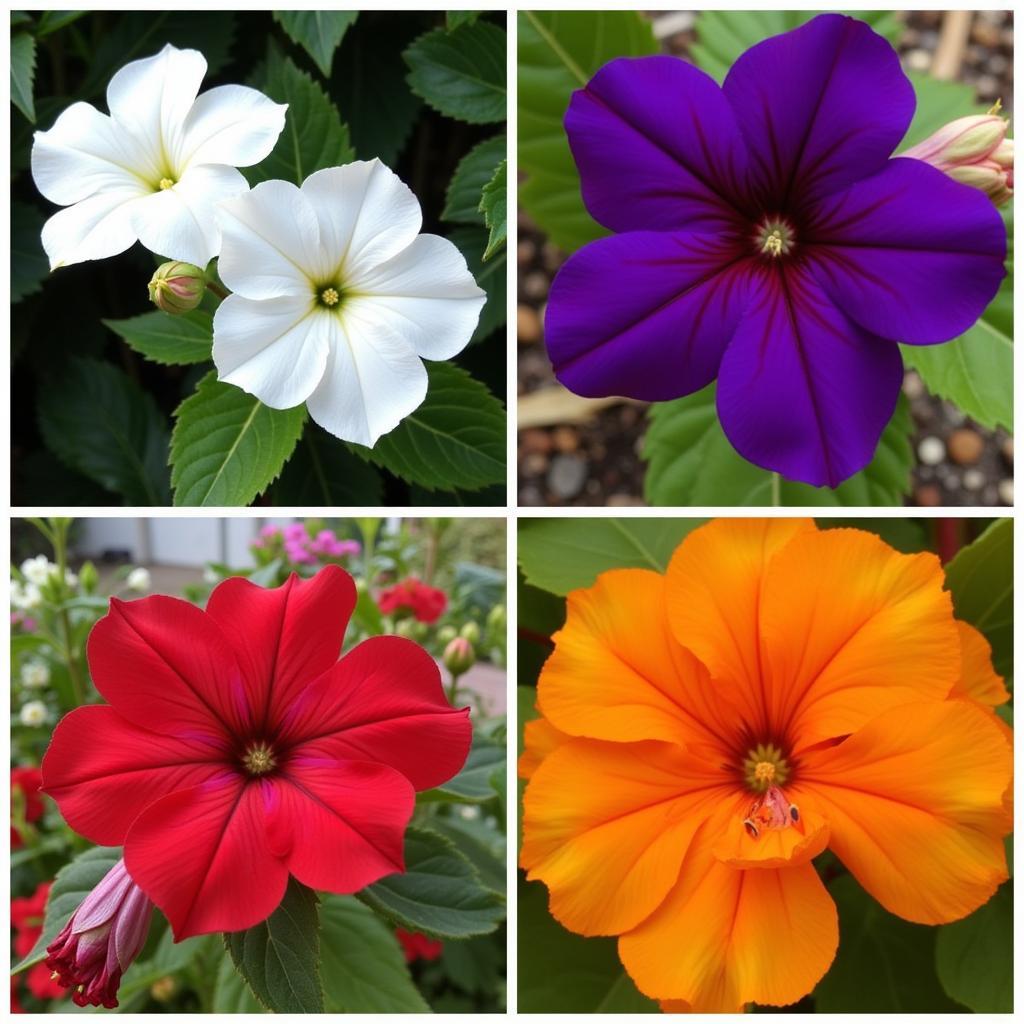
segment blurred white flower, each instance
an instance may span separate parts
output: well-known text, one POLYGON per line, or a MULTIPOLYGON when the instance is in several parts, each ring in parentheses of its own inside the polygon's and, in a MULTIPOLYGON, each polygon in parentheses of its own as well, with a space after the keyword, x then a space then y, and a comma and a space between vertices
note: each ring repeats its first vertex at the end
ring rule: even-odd
POLYGON ((286 409, 306 402, 311 418, 340 439, 370 446, 419 406, 427 393, 427 374, 421 359, 448 360, 468 345, 486 299, 456 246, 440 236, 419 234, 422 222, 419 203, 409 188, 378 159, 325 169, 310 175, 300 187, 276 179, 258 184, 251 192, 221 204, 217 212, 223 234, 218 273, 234 293, 221 303, 215 316, 213 355, 220 379, 251 393, 271 408, 286 409))
POLYGON ((20 708, 19 718, 22 724, 29 727, 38 727, 46 724, 49 718, 49 712, 46 704, 41 701, 29 701, 20 708))
POLYGON ((23 665, 21 671, 21 683, 28 689, 43 689, 48 685, 50 678, 50 668, 45 662, 37 660, 29 660, 23 665))
POLYGON ((220 235, 213 212, 218 201, 247 191, 249 185, 237 168, 256 164, 270 153, 283 128, 286 108, 253 89, 237 85, 220 86, 196 97, 208 64, 201 53, 168 45, 157 55, 129 63, 113 76, 107 88, 108 115, 83 102, 74 103, 59 116, 50 131, 36 133, 32 153, 32 173, 39 191, 50 201, 69 208, 53 215, 43 227, 42 242, 52 268, 117 255, 138 241, 156 254, 205 267, 220 249, 220 235))
POLYGON ((48 560, 45 555, 41 554, 21 562, 21 571, 27 581, 38 586, 43 586, 57 569, 56 565, 48 560))
POLYGON ((204 583, 214 585, 220 582, 222 578, 221 575, 209 567, 205 567, 202 576, 204 583))
POLYGON ((42 602, 41 592, 38 586, 32 582, 22 583, 21 581, 12 579, 10 589, 10 599, 12 607, 19 610, 28 611, 38 608, 42 602))
POLYGON ((65 581, 68 586, 73 588, 78 584, 78 576, 70 570, 65 570, 65 581))
POLYGON ((141 567, 136 567, 128 575, 126 579, 126 584, 127 588, 135 592, 144 593, 150 589, 151 583, 151 576, 147 568, 141 567))

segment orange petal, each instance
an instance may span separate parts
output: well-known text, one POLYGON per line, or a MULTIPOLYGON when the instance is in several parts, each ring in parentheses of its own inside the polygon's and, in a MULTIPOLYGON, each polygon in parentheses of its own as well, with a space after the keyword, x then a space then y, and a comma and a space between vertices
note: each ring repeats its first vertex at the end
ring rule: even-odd
POLYGON ((762 685, 759 614, 763 577, 772 557, 798 534, 818 532, 812 520, 722 518, 691 532, 676 551, 668 568, 666 589, 669 617, 675 638, 704 662, 713 678, 735 687, 752 728, 765 730, 769 724, 765 717, 762 685))
POLYGON ((557 729, 542 717, 525 723, 523 736, 524 750, 518 761, 518 774, 520 778, 529 779, 546 756, 562 743, 570 739, 568 735, 557 729))
POLYGON ((800 807, 800 820, 786 827, 761 829, 756 838, 751 835, 738 816, 734 816, 726 825, 724 830, 713 846, 714 857, 735 868, 778 868, 805 863, 822 852, 828 844, 829 832, 826 820, 814 810, 800 807))
POLYGON ((675 881, 692 836, 715 807, 735 792, 735 783, 697 763, 683 748, 656 742, 618 744, 588 740, 573 740, 556 748, 538 767, 524 794, 522 864, 531 879, 540 879, 549 887, 551 914, 569 929, 586 935, 617 934, 637 924, 659 904, 675 881))
POLYGON ((879 713, 898 705, 925 698, 944 699, 958 675, 960 647, 950 596, 943 588, 944 575, 934 554, 902 555, 873 534, 859 530, 837 529, 802 535, 791 542, 773 559, 765 578, 761 616, 765 665, 776 723, 799 749, 824 739, 850 734, 879 713))
POLYGON ((949 695, 952 698, 964 697, 991 707, 1000 705, 1011 699, 1002 679, 995 671, 992 662, 991 647, 985 636, 973 626, 958 620, 956 624, 958 628, 961 646, 961 672, 949 695))
POLYGON ((734 1012, 746 1002, 780 1006, 791 1004, 809 993, 831 965, 839 941, 836 908, 810 863, 781 869, 737 870, 718 861, 711 854, 711 843, 702 833, 688 854, 676 886, 654 914, 619 940, 620 958, 641 991, 653 998, 686 1002, 694 1012, 734 1012))
POLYGON ((538 707, 554 726, 571 735, 622 742, 657 739, 673 742, 715 742, 710 730, 723 715, 720 701, 711 702, 703 667, 673 640, 667 624, 664 600, 664 577, 649 570, 630 570, 603 572, 594 586, 569 593, 565 627, 554 635, 555 649, 543 667, 538 684, 538 707))
POLYGON ((813 807, 827 818, 831 832, 830 846, 863 885, 890 912, 912 921, 935 925, 964 917, 985 902, 1007 876, 1003 837, 1013 827, 1002 801, 1012 778, 1012 749, 990 713, 967 701, 911 704, 885 712, 839 745, 809 752, 799 766, 799 783, 790 789, 802 808, 813 807))

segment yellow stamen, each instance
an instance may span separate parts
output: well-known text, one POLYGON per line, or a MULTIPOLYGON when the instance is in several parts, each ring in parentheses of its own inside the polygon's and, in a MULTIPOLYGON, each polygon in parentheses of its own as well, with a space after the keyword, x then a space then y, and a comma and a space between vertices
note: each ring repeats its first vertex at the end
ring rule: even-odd
POLYGON ((777 229, 773 229, 767 236, 761 251, 773 257, 777 257, 781 255, 783 250, 783 241, 781 232, 777 229))
POLYGON ((160 180, 159 185, 160 190, 167 190, 171 188, 176 184, 174 180, 170 178, 165 177, 160 180))
POLYGON ((776 772, 776 764, 766 761, 761 761, 756 764, 754 771, 754 778, 759 782, 770 782, 774 780, 776 772))
POLYGON ((243 759, 246 770, 253 775, 261 775, 271 771, 276 767, 276 761, 271 748, 266 744, 261 742, 252 744, 247 751, 243 759))
POLYGON ((987 112, 988 115, 998 115, 1002 108, 1001 98, 997 98, 997 99, 990 109, 987 112))
POLYGON ((322 302, 329 307, 335 306, 340 300, 340 296, 337 290, 332 287, 328 287, 323 290, 320 296, 322 302))

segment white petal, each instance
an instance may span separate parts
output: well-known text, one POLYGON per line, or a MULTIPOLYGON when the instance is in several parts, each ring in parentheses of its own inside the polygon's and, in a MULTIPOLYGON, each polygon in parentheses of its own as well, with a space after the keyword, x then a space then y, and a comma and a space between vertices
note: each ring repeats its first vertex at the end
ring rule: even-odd
POLYGON ((107 88, 108 105, 114 121, 126 128, 158 156, 160 176, 180 177, 183 169, 178 163, 186 118, 194 102, 207 68, 206 60, 199 51, 187 49, 182 51, 168 43, 157 55, 129 63, 113 76, 107 88))
POLYGON ((284 126, 287 104, 277 104, 255 89, 237 85, 226 85, 209 90, 196 100, 185 122, 181 156, 185 164, 218 163, 240 168, 256 164, 271 152, 284 126))
POLYGON ((310 297, 286 296, 257 302, 232 294, 220 304, 214 318, 213 356, 219 379, 238 386, 272 408, 285 409, 299 405, 311 395, 323 377, 328 356, 331 328, 337 317, 317 306, 310 297))
POLYGON ((422 362, 408 343, 384 324, 363 320, 347 310, 337 320, 325 373, 320 385, 306 401, 310 416, 327 431, 344 440, 372 447, 380 436, 388 432, 422 403, 427 393, 427 374, 422 362))
POLYGON ((137 239, 132 219, 133 206, 140 201, 134 192, 107 192, 86 199, 54 214, 42 228, 41 239, 52 269, 85 261, 109 257, 127 250, 137 239))
POLYGON ((245 193, 249 186, 240 171, 224 165, 205 165, 191 168, 173 188, 150 194, 134 208, 134 221, 139 238, 150 251, 168 258, 188 262, 204 268, 219 251, 221 242, 216 213, 218 202, 245 193))
POLYGON ((284 293, 312 295, 318 277, 319 253, 319 228, 312 208, 297 186, 278 180, 270 180, 259 184, 246 194, 219 205, 218 219, 223 235, 218 271, 222 279, 231 290, 251 299, 271 298, 284 293))
POLYGON ((382 318, 407 340, 421 357, 435 360, 451 358, 467 345, 476 327, 486 299, 486 293, 477 286, 462 254, 452 242, 439 236, 425 234, 416 237, 406 249, 387 262, 351 280, 348 284, 357 293, 348 302, 365 317, 382 318))
POLYGON ((31 159, 33 178, 38 189, 46 198, 61 205, 69 205, 99 192, 135 189, 141 194, 151 189, 148 156, 132 137, 117 127, 110 118, 87 103, 78 102, 64 110, 49 131, 35 133, 31 159))
POLYGON ((302 185, 302 192, 311 203, 321 227, 321 238, 326 264, 322 269, 327 275, 338 274, 344 286, 357 268, 381 263, 402 250, 416 237, 423 223, 419 201, 398 176, 378 160, 374 159, 321 170, 309 176, 302 185))

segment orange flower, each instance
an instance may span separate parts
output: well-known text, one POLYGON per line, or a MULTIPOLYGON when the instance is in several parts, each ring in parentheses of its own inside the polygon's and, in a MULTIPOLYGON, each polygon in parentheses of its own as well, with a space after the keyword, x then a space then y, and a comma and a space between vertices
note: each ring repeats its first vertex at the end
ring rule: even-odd
POLYGON ((992 707, 1008 698, 980 633, 955 620, 939 562, 932 554, 900 555, 872 534, 850 529, 818 530, 811 521, 723 519, 692 532, 676 551, 666 575, 644 570, 606 571, 591 588, 569 594, 567 619, 538 683, 538 707, 544 719, 529 729, 520 771, 531 778, 524 797, 522 867, 549 887, 551 912, 566 928, 584 935, 618 935, 620 959, 640 990, 670 1009, 735 1012, 749 1002, 785 1006, 808 994, 832 963, 838 940, 836 908, 810 861, 828 846, 886 909, 911 921, 934 924, 960 919, 987 901, 1008 874, 1002 838, 1008 831, 1013 745, 992 707))

